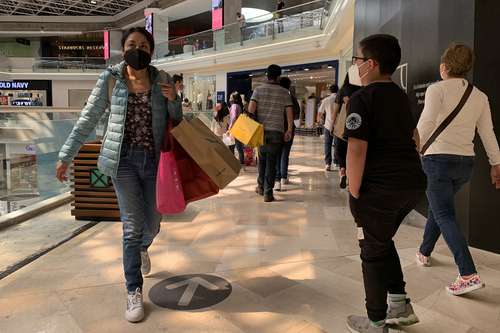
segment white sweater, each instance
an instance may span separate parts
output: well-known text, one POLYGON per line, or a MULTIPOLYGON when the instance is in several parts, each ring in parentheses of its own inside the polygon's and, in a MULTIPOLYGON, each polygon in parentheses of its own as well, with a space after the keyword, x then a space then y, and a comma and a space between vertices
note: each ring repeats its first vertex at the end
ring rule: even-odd
MULTIPOLYGON (((500 151, 493 127, 492 119, 488 97, 475 86, 468 100, 458 115, 438 137, 424 155, 441 154, 446 154, 466 156, 475 156, 473 140, 477 129, 486 151, 491 165, 500 165, 500 151)), ((455 78, 436 83, 428 87, 425 97, 425 105, 417 127, 420 135, 422 145, 424 145, 439 125, 457 106, 467 87, 467 80, 455 78)))

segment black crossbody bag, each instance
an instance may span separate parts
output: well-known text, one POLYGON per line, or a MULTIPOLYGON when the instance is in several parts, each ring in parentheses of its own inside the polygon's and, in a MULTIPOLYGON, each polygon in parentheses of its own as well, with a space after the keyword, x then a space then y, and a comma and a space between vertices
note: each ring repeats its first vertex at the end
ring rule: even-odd
POLYGON ((462 109, 465 104, 469 98, 471 94, 473 89, 473 85, 469 82, 467 87, 459 103, 446 119, 442 122, 427 141, 423 146, 421 150, 421 154, 424 155, 427 150, 433 144, 436 139, 448 126, 452 122, 462 109))

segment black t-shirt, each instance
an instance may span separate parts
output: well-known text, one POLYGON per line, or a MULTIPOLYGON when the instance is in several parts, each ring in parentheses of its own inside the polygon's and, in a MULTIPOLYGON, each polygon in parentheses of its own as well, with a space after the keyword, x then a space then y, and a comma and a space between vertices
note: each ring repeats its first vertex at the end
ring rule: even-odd
POLYGON ((345 133, 349 137, 360 139, 368 142, 368 147, 366 163, 363 179, 362 188, 367 186, 390 190, 426 190, 426 178, 423 172, 419 155, 413 138, 413 134, 416 127, 416 121, 411 112, 408 96, 393 82, 372 83, 351 96, 348 108, 345 133))
POLYGON ((284 9, 285 5, 284 1, 282 1, 277 4, 277 9, 278 11, 284 9))

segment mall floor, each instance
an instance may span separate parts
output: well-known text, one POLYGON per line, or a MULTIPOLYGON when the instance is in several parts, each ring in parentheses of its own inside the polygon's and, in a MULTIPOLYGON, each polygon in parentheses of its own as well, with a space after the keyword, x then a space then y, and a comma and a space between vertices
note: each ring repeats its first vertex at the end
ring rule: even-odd
MULTIPOLYGON (((295 333, 346 332, 345 319, 348 314, 364 314, 364 295, 356 232, 347 204, 347 193, 338 190, 337 174, 323 171, 322 144, 318 138, 298 138, 293 149, 291 165, 292 175, 287 191, 277 195, 278 202, 266 204, 253 191, 255 184, 255 169, 245 172, 218 196, 193 205, 181 216, 165 219, 161 232, 151 249, 152 272, 145 280, 146 319, 141 323, 132 324, 125 321, 124 314, 126 296, 122 267, 121 225, 117 223, 102 223, 90 229, 0 281, 0 333, 37 332, 153 332, 184 333, 295 333), (147 295, 151 287, 169 277, 191 273, 213 274, 227 279, 232 284, 232 294, 220 303, 197 311, 178 311, 153 305, 147 295)), ((487 288, 463 297, 449 296, 443 287, 456 277, 457 272, 448 249, 440 242, 434 256, 434 268, 417 267, 414 256, 423 232, 419 228, 403 225, 396 238, 409 292, 421 323, 404 329, 408 333, 487 333, 500 332, 500 255, 473 249, 473 254, 487 288)))

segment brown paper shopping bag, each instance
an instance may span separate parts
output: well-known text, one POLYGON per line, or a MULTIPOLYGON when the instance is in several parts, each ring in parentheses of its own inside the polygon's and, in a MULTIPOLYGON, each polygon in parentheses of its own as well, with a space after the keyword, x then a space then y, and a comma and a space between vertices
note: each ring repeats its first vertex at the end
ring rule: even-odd
POLYGON ((239 175, 241 166, 239 162, 223 142, 199 119, 197 118, 190 120, 184 120, 170 132, 176 140, 220 189, 225 187, 239 175))

